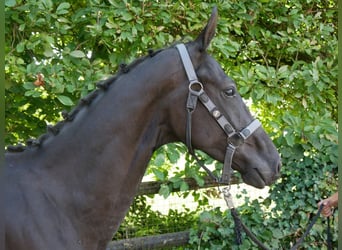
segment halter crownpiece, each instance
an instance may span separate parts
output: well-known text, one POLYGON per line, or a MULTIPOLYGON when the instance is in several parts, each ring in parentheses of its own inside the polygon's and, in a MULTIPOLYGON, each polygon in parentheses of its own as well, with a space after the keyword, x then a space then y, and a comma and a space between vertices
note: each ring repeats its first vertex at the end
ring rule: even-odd
POLYGON ((246 127, 240 131, 236 130, 212 101, 204 90, 203 85, 198 79, 196 74, 190 57, 184 44, 178 44, 176 47, 179 53, 187 76, 189 81, 189 92, 186 106, 188 115, 187 116, 186 143, 189 151, 199 163, 199 161, 193 150, 191 140, 192 113, 196 108, 198 99, 199 99, 226 134, 228 143, 225 156, 221 179, 219 179, 213 175, 209 169, 202 164, 200 164, 208 173, 212 177, 221 183, 230 183, 230 179, 232 171, 232 160, 236 149, 262 125, 256 118, 246 127))

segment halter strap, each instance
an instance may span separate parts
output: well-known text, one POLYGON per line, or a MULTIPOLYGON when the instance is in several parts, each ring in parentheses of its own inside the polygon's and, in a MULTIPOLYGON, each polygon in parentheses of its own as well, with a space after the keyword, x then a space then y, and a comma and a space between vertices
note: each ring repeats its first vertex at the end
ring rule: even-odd
POLYGON ((194 156, 194 157, 201 167, 205 169, 207 173, 219 182, 224 183, 230 183, 230 179, 232 171, 232 161, 236 148, 243 144, 245 140, 257 130, 262 125, 256 118, 246 127, 238 132, 219 110, 206 93, 201 82, 199 82, 192 63, 190 57, 184 44, 178 44, 176 47, 179 53, 187 76, 189 81, 189 90, 186 107, 188 113, 187 118, 186 139, 186 143, 190 154, 194 156), (191 137, 192 125, 192 114, 197 105, 198 98, 201 102, 223 130, 227 136, 228 140, 222 173, 220 180, 214 176, 212 172, 203 164, 201 164, 192 147, 191 137))
POLYGON ((176 46, 180 54, 188 79, 190 83, 196 81, 198 82, 198 79, 196 74, 194 70, 192 62, 186 48, 184 44, 177 44, 176 46))

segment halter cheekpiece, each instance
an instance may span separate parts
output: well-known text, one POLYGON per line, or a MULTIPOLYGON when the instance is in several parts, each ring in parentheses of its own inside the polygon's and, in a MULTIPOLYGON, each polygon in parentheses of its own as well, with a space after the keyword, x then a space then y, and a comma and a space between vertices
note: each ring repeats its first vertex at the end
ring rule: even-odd
POLYGON ((212 177, 219 183, 230 183, 230 179, 232 171, 232 160, 236 149, 245 142, 245 140, 255 132, 262 124, 257 119, 253 119, 249 125, 240 131, 237 131, 212 101, 204 90, 203 85, 198 79, 189 55, 184 44, 178 44, 176 47, 180 55, 187 76, 189 81, 189 91, 186 105, 187 113, 186 143, 189 151, 194 157, 199 163, 199 161, 192 147, 191 137, 192 115, 193 112, 196 108, 198 100, 205 106, 208 111, 227 135, 227 146, 221 178, 216 177, 209 169, 202 164, 200 164, 208 173, 212 177))

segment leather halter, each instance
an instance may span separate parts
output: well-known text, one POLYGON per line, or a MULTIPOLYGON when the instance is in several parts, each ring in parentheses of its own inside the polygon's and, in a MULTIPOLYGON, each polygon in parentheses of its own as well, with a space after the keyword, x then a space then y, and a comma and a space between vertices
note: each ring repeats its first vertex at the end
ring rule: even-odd
POLYGON ((198 79, 192 64, 190 57, 184 44, 178 44, 176 47, 179 53, 189 81, 189 90, 186 107, 187 109, 186 143, 190 154, 194 156, 194 157, 201 167, 205 169, 207 173, 219 183, 230 183, 230 179, 232 171, 232 160, 236 149, 251 135, 262 125, 257 119, 253 119, 249 125, 240 131, 237 131, 219 110, 209 97, 204 90, 203 85, 198 79), (223 130, 227 136, 227 145, 222 174, 220 179, 213 175, 213 173, 205 166, 201 164, 192 147, 191 138, 192 114, 195 109, 196 109, 198 98, 223 130))

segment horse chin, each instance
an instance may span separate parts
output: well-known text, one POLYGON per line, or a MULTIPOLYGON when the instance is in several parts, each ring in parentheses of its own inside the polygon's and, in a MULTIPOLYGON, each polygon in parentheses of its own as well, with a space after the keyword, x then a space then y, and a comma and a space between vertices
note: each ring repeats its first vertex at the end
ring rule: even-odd
POLYGON ((245 183, 252 186, 256 188, 262 189, 263 188, 267 185, 268 185, 265 181, 264 179, 256 169, 255 170, 251 170, 250 172, 242 174, 241 175, 244 182, 245 183))

